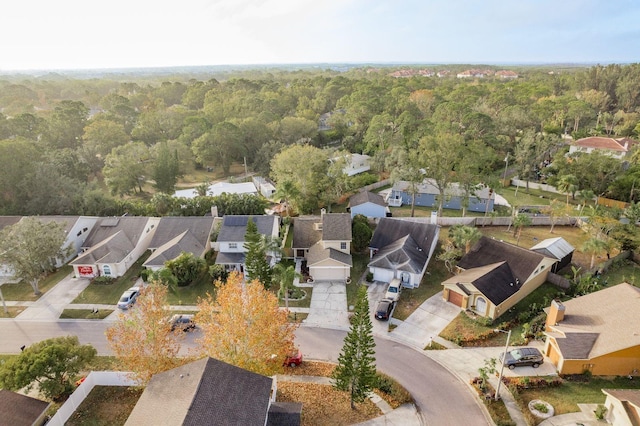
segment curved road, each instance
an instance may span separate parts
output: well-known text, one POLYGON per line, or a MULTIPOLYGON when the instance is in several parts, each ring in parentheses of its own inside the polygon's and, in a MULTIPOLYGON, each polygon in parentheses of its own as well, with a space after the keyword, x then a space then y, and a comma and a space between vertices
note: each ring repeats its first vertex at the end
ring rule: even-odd
MULTIPOLYGON (((441 365, 410 347, 384 339, 376 339, 376 362, 378 369, 393 377, 411 393, 415 400, 425 425, 446 425, 485 426, 490 424, 485 417, 475 397, 467 386, 441 365)), ((346 331, 307 327, 299 327, 296 333, 296 341, 305 356, 314 359, 337 361, 346 331)))
MULTIPOLYGON (((425 355, 407 346, 384 339, 376 339, 376 362, 378 369, 398 380, 413 396, 425 424, 432 425, 446 425, 485 426, 490 424, 484 416, 477 399, 467 386, 446 369, 425 355)), ((87 320, 29 321, 0 320, 0 353, 19 353, 22 345, 28 346, 39 341, 56 336, 76 335, 82 344, 91 343, 102 356, 111 354, 104 333, 110 323, 103 321, 98 322, 87 320)), ((338 330, 308 327, 300 327, 296 332, 296 342, 307 358, 337 361, 346 332, 338 330)), ((194 339, 199 333, 187 334, 183 347, 193 346, 194 339)))

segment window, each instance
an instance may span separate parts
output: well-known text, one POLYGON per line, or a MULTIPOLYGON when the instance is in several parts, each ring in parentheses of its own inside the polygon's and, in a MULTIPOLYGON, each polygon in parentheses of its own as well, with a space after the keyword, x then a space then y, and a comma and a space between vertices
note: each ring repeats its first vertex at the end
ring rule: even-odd
POLYGON ((347 248, 347 243, 345 242, 341 242, 340 245, 341 250, 346 250, 347 248))
POLYGON ((237 249, 237 243, 233 242, 235 243, 229 243, 229 249, 237 249))
POLYGON ((110 266, 108 265, 104 265, 103 270, 103 272, 105 276, 110 276, 111 274, 110 266))

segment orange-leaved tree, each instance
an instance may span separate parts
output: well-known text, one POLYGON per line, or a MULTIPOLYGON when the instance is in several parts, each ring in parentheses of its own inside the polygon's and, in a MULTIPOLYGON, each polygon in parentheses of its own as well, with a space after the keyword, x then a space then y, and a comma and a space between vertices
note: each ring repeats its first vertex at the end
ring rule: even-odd
POLYGON ((215 283, 217 290, 215 299, 210 295, 200 300, 195 320, 202 331, 202 336, 198 341, 202 355, 209 356, 256 373, 268 376, 283 372, 283 361, 293 348, 294 332, 297 326, 288 322, 288 311, 279 309, 277 297, 258 281, 245 282, 239 273, 231 273, 225 283, 219 281, 215 283))
POLYGON ((147 383, 153 375, 173 368, 183 364, 187 360, 178 358, 178 353, 180 349, 180 334, 171 330, 169 319, 171 314, 167 299, 167 287, 157 282, 153 282, 141 290, 135 305, 127 314, 121 314, 117 322, 106 331, 106 337, 121 367, 134 373, 134 377, 143 384, 147 383))

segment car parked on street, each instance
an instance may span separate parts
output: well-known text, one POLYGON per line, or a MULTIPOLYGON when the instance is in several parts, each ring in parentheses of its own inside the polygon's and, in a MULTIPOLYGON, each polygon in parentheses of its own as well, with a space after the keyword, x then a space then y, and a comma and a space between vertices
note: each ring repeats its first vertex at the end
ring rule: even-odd
MULTIPOLYGON (((531 348, 528 347, 524 348, 519 348, 508 351, 503 364, 510 369, 520 366, 531 366, 535 368, 544 363, 544 357, 537 348, 531 348)), ((500 353, 500 359, 502 360, 505 353, 500 353)))
POLYGON ((388 320, 391 316, 395 303, 393 300, 387 299, 383 299, 378 302, 374 315, 376 319, 385 321, 388 320))
POLYGON ((399 300, 401 292, 402 292, 402 285, 400 280, 396 278, 391 281, 389 285, 385 294, 384 298, 387 299, 394 301, 394 302, 399 300))
POLYGON ((135 302, 140 292, 140 287, 131 287, 123 293, 116 306, 120 309, 125 310, 131 307, 135 302))
POLYGON ((177 314, 173 315, 170 321, 171 327, 171 331, 178 329, 183 330, 181 331, 188 332, 193 330, 197 327, 194 321, 194 314, 177 314))
POLYGON ((303 358, 302 352, 299 349, 286 357, 284 362, 283 363, 284 366, 294 367, 302 364, 303 358))

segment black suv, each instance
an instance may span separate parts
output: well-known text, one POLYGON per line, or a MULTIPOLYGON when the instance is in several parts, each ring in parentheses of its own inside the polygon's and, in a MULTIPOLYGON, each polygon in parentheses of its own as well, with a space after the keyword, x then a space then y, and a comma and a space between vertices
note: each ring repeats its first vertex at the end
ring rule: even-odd
MULTIPOLYGON (((544 363, 544 357, 537 348, 519 348, 508 351, 505 361, 505 365, 510 369, 513 369, 518 366, 531 366, 535 368, 544 363)), ((501 353, 500 358, 502 359, 503 355, 501 353)))
POLYGON ((389 320, 394 307, 394 301, 387 299, 383 299, 378 302, 374 315, 376 319, 381 320, 389 320))
POLYGON ((170 319, 171 327, 171 331, 174 331, 176 329, 180 329, 186 332, 190 331, 196 328, 195 322, 193 321, 194 315, 188 314, 181 314, 179 315, 175 315, 170 319))

